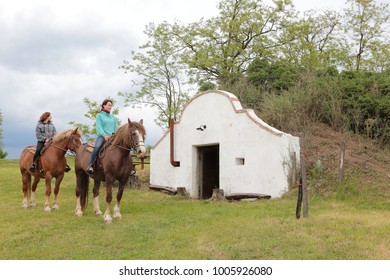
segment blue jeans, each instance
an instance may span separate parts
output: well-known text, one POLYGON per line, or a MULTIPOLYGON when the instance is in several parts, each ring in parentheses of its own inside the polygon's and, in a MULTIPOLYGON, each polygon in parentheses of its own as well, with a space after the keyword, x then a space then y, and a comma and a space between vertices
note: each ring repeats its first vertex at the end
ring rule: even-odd
POLYGON ((92 151, 90 160, 89 165, 91 165, 95 160, 99 152, 105 141, 103 136, 97 136, 95 143, 95 145, 93 151, 92 151))

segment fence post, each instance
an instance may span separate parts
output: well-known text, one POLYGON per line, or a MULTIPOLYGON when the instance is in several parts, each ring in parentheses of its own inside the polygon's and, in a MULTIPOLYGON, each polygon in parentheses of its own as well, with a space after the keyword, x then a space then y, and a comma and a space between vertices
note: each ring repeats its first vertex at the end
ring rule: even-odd
POLYGON ((303 210, 303 217, 306 218, 308 217, 308 197, 307 188, 306 171, 305 164, 304 145, 304 137, 303 133, 301 133, 300 138, 300 156, 301 170, 302 186, 302 190, 303 210))
POLYGON ((344 174, 344 169, 345 147, 345 142, 343 141, 340 145, 339 163, 339 182, 340 184, 343 180, 344 174))

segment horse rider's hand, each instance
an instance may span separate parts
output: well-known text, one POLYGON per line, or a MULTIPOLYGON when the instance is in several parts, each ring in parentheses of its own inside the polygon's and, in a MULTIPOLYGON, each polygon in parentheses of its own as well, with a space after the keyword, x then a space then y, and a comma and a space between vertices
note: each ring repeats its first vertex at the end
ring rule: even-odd
POLYGON ((110 136, 105 135, 104 137, 105 141, 108 141, 110 138, 110 136))

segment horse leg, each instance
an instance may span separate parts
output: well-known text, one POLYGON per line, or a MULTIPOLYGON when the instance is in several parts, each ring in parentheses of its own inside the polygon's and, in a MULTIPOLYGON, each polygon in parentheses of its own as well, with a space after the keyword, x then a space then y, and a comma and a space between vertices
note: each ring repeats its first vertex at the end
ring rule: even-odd
POLYGON ((80 217, 83 216, 83 211, 85 211, 87 204, 88 200, 89 178, 88 176, 80 166, 76 159, 75 167, 76 179, 76 186, 75 190, 76 198, 76 207, 75 212, 76 216, 80 217))
POLYGON ((29 192, 31 192, 31 175, 26 171, 25 170, 22 174, 22 190, 23 194, 22 209, 26 209, 28 208, 29 192))
POLYGON ((33 181, 31 193, 30 206, 33 208, 37 207, 36 206, 35 194, 38 184, 40 180, 40 178, 38 177, 34 177, 34 181, 33 181))
POLYGON ((45 179, 46 185, 46 190, 45 194, 46 194, 45 206, 44 211, 47 212, 51 212, 50 204, 51 186, 51 180, 52 178, 50 174, 45 174, 46 176, 46 181, 45 179))
POLYGON ((81 209, 81 207, 80 196, 77 196, 76 201, 76 207, 75 212, 76 216, 80 217, 84 214, 83 213, 81 209))
POLYGON ((114 211, 113 218, 117 219, 121 219, 122 217, 121 213, 120 212, 120 202, 123 194, 124 188, 126 182, 120 182, 117 195, 117 200, 116 204, 114 208, 114 211))
POLYGON ((101 216, 102 214, 101 209, 100 211, 99 198, 99 191, 101 183, 102 182, 98 180, 94 180, 93 196, 94 196, 93 202, 94 208, 94 214, 98 216, 101 216))
POLYGON ((51 210, 57 210, 59 209, 58 202, 58 196, 61 182, 62 182, 64 175, 64 174, 57 176, 56 179, 54 191, 54 198, 51 210))
POLYGON ((106 176, 106 209, 103 217, 106 224, 110 224, 112 221, 112 219, 110 211, 110 207, 112 199, 112 190, 113 180, 109 179, 108 180, 106 176))

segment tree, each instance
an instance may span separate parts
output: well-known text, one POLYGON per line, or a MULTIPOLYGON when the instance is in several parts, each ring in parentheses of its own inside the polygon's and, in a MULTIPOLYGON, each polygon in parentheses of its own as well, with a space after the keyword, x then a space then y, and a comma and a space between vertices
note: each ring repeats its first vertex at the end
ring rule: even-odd
MULTIPOLYGON (((350 4, 349 8, 344 9, 345 17, 344 30, 349 36, 345 43, 350 51, 349 70, 355 70, 359 71, 363 68, 366 70, 372 70, 369 64, 375 59, 379 57, 381 60, 383 56, 380 53, 386 49, 381 46, 389 45, 388 44, 390 38, 385 36, 385 23, 389 24, 390 15, 389 4, 376 4, 374 0, 346 0, 350 4)), ((385 57, 389 58, 388 53, 385 57)))
MULTIPOLYGON (((74 121, 69 122, 68 124, 75 126, 73 127, 78 127, 82 132, 87 141, 92 141, 95 139, 96 135, 96 121, 95 123, 96 116, 101 110, 101 104, 96 101, 92 101, 88 98, 84 98, 83 103, 88 107, 88 111, 84 116, 88 119, 93 121, 93 122, 92 126, 87 124, 82 123, 78 123, 74 121)), ((114 109, 111 113, 116 116, 120 113, 118 108, 114 108, 114 109)), ((114 103, 114 99, 108 97, 108 99, 112 100, 114 103)), ((118 124, 120 124, 120 122, 118 119, 118 124)))
POLYGON ((190 82, 189 77, 190 73, 187 72, 186 66, 181 60, 181 55, 184 48, 176 42, 174 37, 169 36, 178 25, 170 25, 166 21, 156 26, 153 22, 149 24, 144 32, 148 37, 148 42, 140 47, 140 52, 132 52, 132 62, 126 61, 120 68, 124 69, 126 73, 134 73, 138 76, 132 81, 133 85, 138 89, 135 93, 122 92, 118 95, 125 98, 125 104, 137 107, 148 106, 157 109, 158 115, 155 121, 158 125, 164 129, 168 127, 170 119, 177 120, 183 106, 188 99, 190 90, 189 86, 190 82))
POLYGON ((337 12, 329 10, 324 11, 310 10, 303 14, 303 18, 296 21, 291 24, 288 30, 290 38, 295 38, 287 44, 281 46, 281 51, 282 55, 287 61, 305 68, 310 71, 321 69, 338 64, 333 60, 336 56, 335 54, 339 52, 339 48, 337 44, 337 31, 340 26, 340 16, 337 12))
POLYGON ((277 48, 293 39, 282 35, 289 27, 294 14, 294 11, 291 0, 274 0, 271 7, 258 0, 223 0, 218 3, 219 16, 204 21, 203 19, 199 21, 173 30, 177 33, 173 34, 185 49, 183 57, 183 61, 187 63, 190 68, 196 70, 203 80, 212 77, 221 85, 231 83, 240 78, 245 71, 250 62, 257 57, 277 55, 277 48))
POLYGON ((1 109, 0 111, 0 159, 1 159, 5 158, 8 154, 7 152, 3 151, 3 147, 2 138, 3 140, 2 134, 3 130, 2 127, 2 123, 3 119, 1 109))

